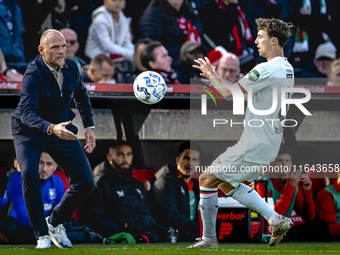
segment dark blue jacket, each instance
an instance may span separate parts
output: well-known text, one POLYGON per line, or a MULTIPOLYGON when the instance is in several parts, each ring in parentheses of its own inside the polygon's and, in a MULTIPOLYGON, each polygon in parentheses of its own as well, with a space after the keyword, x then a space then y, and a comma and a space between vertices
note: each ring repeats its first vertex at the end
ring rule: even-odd
POLYGON ((94 125, 91 105, 87 93, 80 76, 78 67, 74 61, 67 58, 62 70, 64 75, 64 84, 61 92, 55 78, 44 62, 40 54, 28 67, 23 77, 20 101, 18 106, 12 118, 12 135, 31 135, 29 134, 47 135, 46 131, 50 124, 56 124, 71 120, 76 116, 71 109, 71 102, 74 97, 77 108, 80 113, 85 128, 94 125))
POLYGON ((13 16, 12 20, 14 27, 13 31, 15 35, 11 36, 4 19, 1 15, 0 17, 0 47, 5 57, 7 62, 25 62, 24 48, 24 44, 22 38, 24 32, 24 28, 23 17, 21 9, 15 0, 7 1, 10 10, 13 16))

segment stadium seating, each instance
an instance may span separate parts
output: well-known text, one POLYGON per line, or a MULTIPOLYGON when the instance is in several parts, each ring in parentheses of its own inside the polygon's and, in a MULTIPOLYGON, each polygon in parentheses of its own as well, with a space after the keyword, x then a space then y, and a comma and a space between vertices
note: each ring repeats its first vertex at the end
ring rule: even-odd
POLYGON ((145 184, 144 185, 145 188, 148 192, 151 188, 151 186, 152 180, 156 172, 157 171, 142 169, 136 169, 138 170, 133 170, 133 172, 132 173, 134 178, 140 181, 145 184))

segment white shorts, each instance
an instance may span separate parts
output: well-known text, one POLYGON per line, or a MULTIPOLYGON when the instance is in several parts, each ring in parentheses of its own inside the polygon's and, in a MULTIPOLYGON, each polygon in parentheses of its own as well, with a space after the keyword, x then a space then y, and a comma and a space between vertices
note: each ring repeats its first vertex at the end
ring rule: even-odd
POLYGON ((244 161, 244 154, 237 153, 234 147, 230 147, 216 159, 213 162, 210 167, 210 171, 220 180, 225 181, 229 183, 236 188, 241 183, 245 181, 249 182, 253 181, 261 175, 264 167, 267 167, 267 165, 256 163, 244 161))

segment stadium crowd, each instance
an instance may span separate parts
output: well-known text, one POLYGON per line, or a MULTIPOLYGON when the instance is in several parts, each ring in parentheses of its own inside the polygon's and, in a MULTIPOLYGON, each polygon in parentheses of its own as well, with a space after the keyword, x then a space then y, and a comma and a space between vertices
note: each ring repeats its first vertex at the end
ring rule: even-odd
MULTIPOLYGON (((258 1, 252 0, 129 0, 94 0, 78 1, 74 0, 42 1, 32 0, 28 1, 18 0, 11 1, 4 0, 0 1, 0 62, 0 80, 20 81, 27 66, 37 55, 38 39, 45 29, 53 28, 61 31, 67 41, 67 57, 73 59, 81 70, 85 69, 84 76, 87 82, 124 83, 131 83, 140 72, 147 69, 155 70, 164 76, 168 82, 176 84, 190 84, 190 78, 197 78, 197 70, 192 68, 192 61, 196 57, 206 54, 214 65, 218 66, 220 58, 228 53, 233 53, 239 58, 240 74, 245 74, 255 65, 264 61, 259 55, 254 41, 257 35, 255 19, 261 17, 274 17, 293 23, 292 35, 284 50, 286 56, 294 67, 295 77, 308 78, 324 78, 305 81, 319 85, 338 86, 337 75, 337 64, 331 65, 337 58, 340 42, 337 33, 340 29, 338 13, 340 9, 340 4, 334 0, 289 1, 277 0, 258 1), (115 71, 105 72, 112 77, 90 79, 93 65, 89 68, 90 61, 100 54, 104 54, 112 60, 115 71), (142 55, 143 46, 155 40, 163 46, 165 50, 145 51, 142 55), (165 69, 148 63, 155 61, 165 62, 165 69), (140 59, 143 54, 148 59, 143 65, 140 59), (163 56, 157 54, 167 54, 163 56)), ((99 64, 96 69, 102 70, 99 64)))
MULTIPOLYGON (((248 72, 253 66, 264 61, 258 54, 254 40, 257 35, 255 19, 261 17, 275 17, 293 23, 292 36, 285 48, 285 55, 294 67, 296 77, 313 78, 316 85, 340 86, 340 62, 338 51, 340 43, 337 33, 340 29, 339 15, 340 3, 334 0, 288 1, 278 0, 259 1, 253 0, 90 0, 83 1, 71 0, 49 1, 45 0, 0 0, 0 81, 20 81, 27 66, 38 54, 37 48, 40 35, 48 28, 58 29, 63 35, 67 43, 67 57, 75 60, 84 82, 109 83, 131 83, 140 72, 150 70, 158 72, 171 84, 190 84, 190 78, 198 78, 198 72, 191 67, 194 59, 206 55, 216 67, 221 77, 235 81, 248 72)), ((72 236, 72 242, 104 242, 108 239, 116 241, 131 240, 125 233, 130 233, 136 242, 170 241, 171 229, 178 230, 176 237, 181 241, 192 241, 199 236, 198 195, 198 182, 192 175, 204 152, 198 144, 183 143, 179 148, 175 163, 166 164, 155 174, 150 189, 145 189, 142 184, 133 177, 133 148, 126 142, 119 141, 108 149, 106 160, 93 169, 96 186, 74 216, 78 221, 65 223, 68 235, 72 236), (78 222, 87 227, 85 236, 84 228, 77 226, 78 222)), ((313 180, 304 174, 268 175, 261 177, 268 180, 269 195, 275 198, 274 207, 286 216, 298 215, 299 221, 288 240, 298 240, 302 231, 307 232, 309 240, 319 240, 320 232, 324 241, 340 241, 340 176, 318 190, 313 190, 313 180)), ((0 243, 23 243, 26 235, 32 234, 23 203, 19 166, 15 163, 6 180, 9 184, 1 182, 0 206, 0 243)), ((55 175, 57 166, 47 153, 43 153, 39 169, 46 216, 60 200, 61 193, 67 184, 67 177, 59 172, 64 183, 55 175), (43 177, 44 164, 51 161, 47 177, 43 177)), ((294 156, 283 147, 272 165, 292 164, 294 156)), ((262 197, 266 196, 263 185, 259 185, 257 189, 262 197)))

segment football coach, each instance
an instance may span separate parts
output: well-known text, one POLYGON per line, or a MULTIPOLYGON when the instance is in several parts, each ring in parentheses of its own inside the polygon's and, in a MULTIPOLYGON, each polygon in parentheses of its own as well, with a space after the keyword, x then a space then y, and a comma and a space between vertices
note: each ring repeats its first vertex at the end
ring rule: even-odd
POLYGON ((50 29, 42 33, 38 50, 40 54, 28 67, 23 78, 19 104, 12 118, 12 132, 17 158, 22 174, 22 186, 24 198, 30 224, 34 231, 38 244, 36 248, 51 248, 51 239, 58 248, 71 248, 72 244, 67 237, 65 229, 62 223, 69 219, 82 201, 93 188, 94 184, 91 168, 85 153, 91 153, 95 147, 95 137, 93 131, 94 126, 92 108, 85 87, 82 82, 76 63, 70 59, 66 59, 66 49, 67 45, 64 37, 58 30, 50 29), (45 219, 45 216, 38 171, 41 152, 48 152, 56 163, 62 167, 65 173, 70 179, 70 186, 60 203, 54 208, 50 217, 45 219), (80 113, 85 130, 86 144, 83 150, 76 135, 78 131, 77 127, 72 124, 75 115, 71 110, 71 102, 73 98, 80 113))

